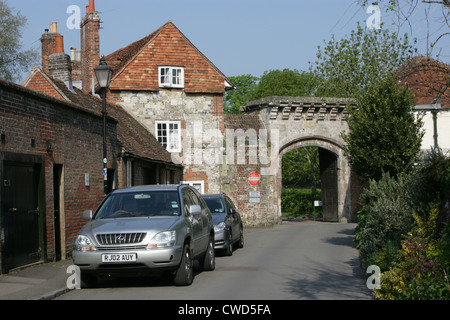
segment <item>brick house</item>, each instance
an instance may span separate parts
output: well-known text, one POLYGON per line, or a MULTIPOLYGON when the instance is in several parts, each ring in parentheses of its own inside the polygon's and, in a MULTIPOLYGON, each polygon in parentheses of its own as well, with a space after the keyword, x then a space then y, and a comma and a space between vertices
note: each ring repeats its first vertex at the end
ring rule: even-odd
MULTIPOLYGON (((242 155, 245 161, 229 163, 225 160, 232 153, 237 153, 236 148, 226 151, 225 139, 232 138, 233 146, 237 138, 236 131, 241 130, 245 134, 247 130, 261 127, 261 121, 253 116, 240 117, 226 116, 223 112, 223 103, 224 93, 234 85, 177 27, 170 21, 148 35, 104 57, 114 72, 107 98, 110 103, 121 107, 151 133, 157 140, 171 155, 173 161, 184 166, 182 183, 194 185, 201 193, 212 193, 227 192, 237 204, 247 224, 273 223, 273 212, 263 194, 273 194, 273 181, 268 178, 262 180, 260 186, 251 186, 248 182, 249 174, 262 168, 261 164, 248 162, 248 154, 242 155), (254 203, 249 203, 249 192, 263 195, 254 203), (227 136, 227 129, 233 134, 227 136)), ((98 63, 100 40, 99 34, 100 16, 95 9, 94 1, 90 0, 81 23, 81 60, 73 64, 72 75, 79 74, 79 78, 72 79, 87 93, 95 91, 92 70, 98 63)))
POLYGON ((426 111, 424 119, 424 124, 425 134, 422 145, 422 150, 428 150, 433 147, 435 142, 434 136, 435 132, 434 123, 436 119, 436 126, 438 146, 445 151, 450 151, 450 66, 444 63, 422 56, 417 56, 410 59, 396 71, 400 83, 408 85, 414 95, 415 106, 424 106, 438 104, 443 108, 435 114, 433 120, 433 112, 426 111))
MULTIPOLYGON (((0 258, 1 272, 6 272, 12 269, 37 262, 62 258, 71 250, 75 236, 84 223, 81 218, 81 212, 89 208, 95 208, 103 198, 102 161, 102 133, 103 123, 101 113, 96 109, 40 93, 0 79, 0 176, 1 186, 0 199, 1 205, 0 209, 1 245, 0 258)), ((108 134, 108 147, 112 167, 116 167, 118 160, 116 120, 110 117, 107 122, 108 134)))
MULTIPOLYGON (((0 265, 2 273, 20 267, 38 262, 59 260, 70 256, 74 240, 78 232, 85 223, 81 218, 81 211, 96 208, 104 197, 103 186, 103 120, 101 99, 78 89, 72 79, 72 68, 77 61, 72 61, 63 48, 63 39, 52 25, 53 32, 47 32, 42 36, 43 68, 34 67, 23 87, 0 79, 0 173, 1 189, 0 196, 1 236, 0 265)), ((135 119, 117 104, 107 104, 108 185, 110 190, 134 185, 166 183, 178 183, 182 178, 182 166, 173 162, 170 153, 135 119)))
MULTIPOLYGON (((160 28, 146 37, 129 45, 107 56, 106 60, 114 71, 108 100, 121 106, 147 128, 169 152, 176 156, 183 157, 182 151, 183 140, 189 132, 198 143, 200 134, 203 142, 207 143, 210 137, 205 137, 204 132, 218 132, 224 135, 223 95, 227 87, 232 86, 229 81, 176 27, 172 22, 168 22, 160 28)), ((219 169, 215 162, 200 161, 203 163, 188 164, 184 162, 184 181, 197 186, 201 192, 220 192, 219 169)), ((194 140, 188 146, 194 147, 194 140)))

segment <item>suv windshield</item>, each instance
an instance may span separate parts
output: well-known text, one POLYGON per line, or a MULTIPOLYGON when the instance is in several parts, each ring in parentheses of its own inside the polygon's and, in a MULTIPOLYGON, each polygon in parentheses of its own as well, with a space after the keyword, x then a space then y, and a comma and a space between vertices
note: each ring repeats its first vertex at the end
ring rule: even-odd
POLYGON ((225 211, 225 207, 223 202, 221 198, 212 197, 210 198, 208 197, 204 197, 204 199, 206 203, 212 214, 217 213, 224 213, 225 211))
POLYGON ((109 198, 102 205, 94 219, 120 218, 135 217, 162 216, 173 216, 180 215, 180 208, 178 194, 176 191, 149 191, 111 194, 109 198))

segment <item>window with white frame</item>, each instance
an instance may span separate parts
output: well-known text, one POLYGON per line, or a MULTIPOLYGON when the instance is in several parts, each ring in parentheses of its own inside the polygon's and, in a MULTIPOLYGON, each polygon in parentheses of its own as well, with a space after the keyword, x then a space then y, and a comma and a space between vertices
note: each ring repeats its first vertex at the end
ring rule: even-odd
POLYGON ((164 88, 183 88, 184 86, 184 68, 182 67, 166 66, 160 66, 159 69, 159 86, 164 88))
POLYGON ((156 136, 159 143, 163 146, 170 152, 181 152, 181 123, 178 121, 167 121, 165 122, 161 121, 156 121, 156 136))
POLYGON ((181 181, 181 184, 185 185, 189 185, 193 187, 201 194, 205 194, 205 185, 204 181, 181 181))

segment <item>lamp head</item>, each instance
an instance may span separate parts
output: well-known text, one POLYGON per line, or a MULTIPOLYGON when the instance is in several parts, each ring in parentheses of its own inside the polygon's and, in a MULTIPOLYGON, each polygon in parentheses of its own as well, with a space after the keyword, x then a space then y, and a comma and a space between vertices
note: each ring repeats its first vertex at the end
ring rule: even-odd
POLYGON ((104 55, 100 60, 100 64, 94 70, 100 88, 105 89, 109 88, 109 86, 111 81, 113 70, 107 65, 104 55))

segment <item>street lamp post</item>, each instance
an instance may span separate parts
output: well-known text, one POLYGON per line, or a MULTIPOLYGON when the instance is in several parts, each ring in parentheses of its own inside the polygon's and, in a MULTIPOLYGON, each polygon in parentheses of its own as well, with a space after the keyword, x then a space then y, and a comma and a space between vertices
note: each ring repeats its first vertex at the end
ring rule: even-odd
POLYGON ((113 71, 107 64, 104 56, 101 57, 99 66, 94 69, 95 74, 101 91, 101 96, 103 105, 103 109, 102 113, 103 117, 103 166, 104 188, 104 193, 106 197, 108 190, 108 186, 107 163, 108 163, 107 156, 107 139, 106 128, 107 124, 106 95, 110 84, 113 71))

